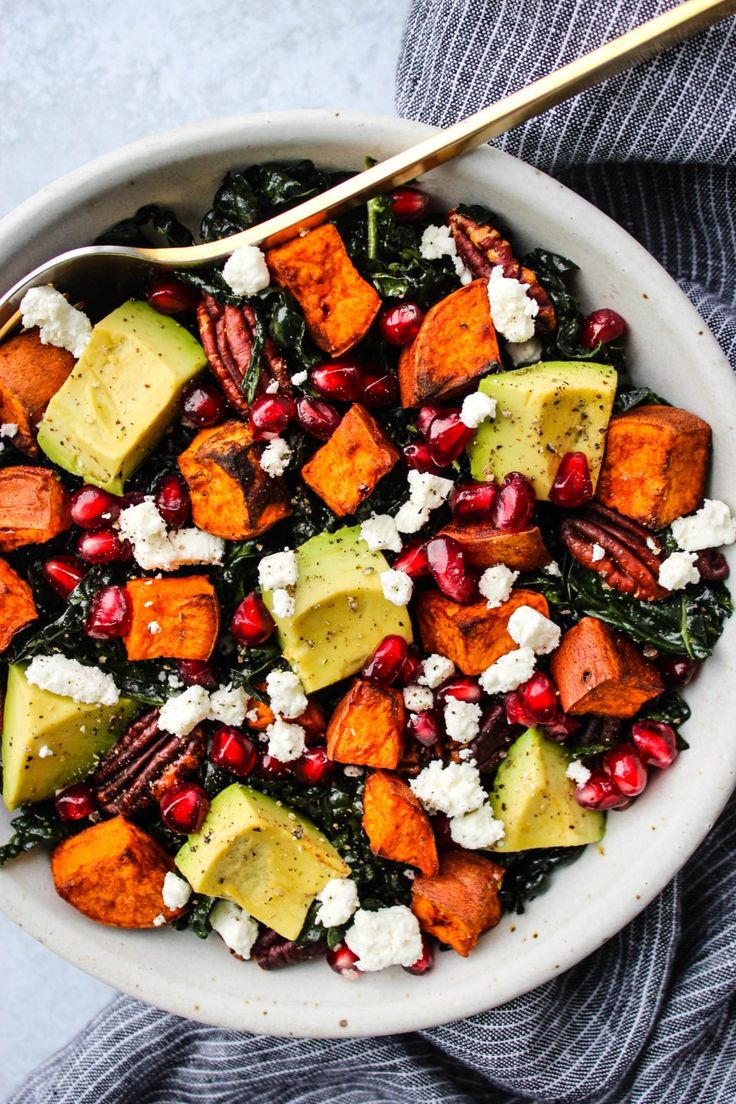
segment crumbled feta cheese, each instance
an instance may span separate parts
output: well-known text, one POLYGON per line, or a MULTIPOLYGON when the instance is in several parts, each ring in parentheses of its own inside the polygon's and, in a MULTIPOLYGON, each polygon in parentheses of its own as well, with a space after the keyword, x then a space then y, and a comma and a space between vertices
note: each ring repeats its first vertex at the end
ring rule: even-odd
POLYGON ((680 548, 690 553, 732 544, 736 541, 736 522, 727 504, 718 500, 706 499, 702 507, 693 515, 676 519, 671 526, 672 535, 680 548))
POLYGON ((38 758, 44 759, 50 757, 54 755, 53 751, 48 745, 44 744, 39 748, 38 753, 38 758))
POLYGON ((389 601, 398 606, 406 606, 410 600, 413 592, 413 581, 406 572, 390 569, 379 574, 384 597, 389 601))
POLYGON ((159 913, 154 917, 153 922, 153 926, 156 927, 164 926, 167 923, 166 918, 163 913, 159 913))
POLYGON ((593 562, 597 562, 605 557, 605 551, 603 547, 595 541, 591 548, 591 559, 593 562))
POLYGON ((479 582, 479 590, 482 596, 487 599, 487 609, 495 609, 500 607, 510 596, 515 582, 519 573, 510 569, 505 564, 496 564, 486 569, 481 576, 479 582))
POLYGON ((472 282, 473 276, 458 254, 456 243, 448 226, 438 226, 432 225, 425 228, 420 245, 420 253, 423 258, 429 260, 436 260, 446 256, 452 259, 456 273, 463 285, 472 282))
POLYGON ((503 822, 495 818, 490 804, 485 803, 479 808, 465 815, 450 819, 450 833, 452 840, 460 846, 467 849, 477 849, 489 847, 503 839, 505 833, 503 822))
POLYGON ((413 534, 418 532, 428 523, 430 516, 430 510, 427 508, 419 508, 413 502, 409 501, 401 506, 395 517, 395 523, 398 533, 413 534))
POLYGON ((178 736, 188 735, 195 727, 209 717, 210 703, 210 696, 204 688, 195 685, 167 700, 161 708, 158 724, 161 729, 178 736))
POLYGON ((512 614, 508 621, 507 630, 512 639, 521 647, 529 647, 538 655, 548 654, 558 646, 561 635, 561 628, 551 620, 532 607, 528 606, 520 606, 512 614))
POLYGON ((2 423, 0 426, 0 437, 14 438, 18 432, 18 425, 15 423, 2 423))
POLYGON ((291 719, 301 716, 307 708, 308 702, 299 678, 293 671, 273 670, 266 677, 266 687, 270 700, 270 704, 274 714, 291 719))
POLYGON ((270 275, 264 254, 256 245, 246 245, 235 250, 224 265, 222 272, 224 279, 236 295, 250 296, 264 289, 270 285, 270 275))
POLYGON ((698 553, 683 551, 671 553, 660 565, 658 576, 659 585, 670 591, 684 589, 687 585, 700 582, 700 574, 695 564, 698 553))
POLYGON ((646 545, 649 550, 656 554, 659 554, 661 550, 661 546, 657 540, 652 537, 647 537, 646 541, 646 545))
POLYGON ((455 672, 455 665, 450 659, 434 652, 422 661, 422 673, 418 678, 418 684, 427 686, 431 689, 435 689, 452 676, 455 672))
POLYGON ((359 906, 359 898, 356 883, 349 878, 331 879, 321 892, 317 894, 316 900, 321 903, 316 916, 317 921, 326 928, 340 926, 346 924, 359 906))
POLYGON ((162 631, 160 623, 156 621, 152 621, 147 624, 147 630, 150 634, 154 635, 158 634, 162 631))
POLYGON ((25 676, 28 682, 48 692, 80 702, 89 704, 116 705, 119 699, 119 691, 112 677, 97 667, 83 665, 76 660, 57 654, 35 656, 26 669, 25 676))
POLYGON ((534 319, 538 313, 539 305, 528 293, 529 287, 517 279, 504 276, 502 265, 497 265, 492 269, 488 284, 488 293, 492 320, 496 329, 510 342, 526 342, 533 338, 535 330, 534 319))
POLYGON ((146 496, 143 501, 130 506, 122 510, 118 519, 118 526, 121 537, 128 540, 134 547, 140 542, 167 538, 167 528, 165 520, 158 510, 152 496, 146 496))
POLYGON ((372 514, 370 518, 363 522, 361 526, 361 536, 371 551, 388 550, 395 552, 400 552, 402 548, 402 541, 394 518, 387 514, 372 514))
POLYGON ((147 496, 145 500, 121 511, 117 524, 121 537, 129 541, 133 548, 135 560, 144 570, 156 570, 167 571, 191 564, 219 564, 224 554, 225 543, 223 539, 193 527, 169 531, 151 496, 147 496))
POLYGON ((260 466, 271 478, 276 478, 284 474, 292 458, 292 452, 290 446, 283 438, 277 437, 267 444, 260 458, 260 466))
POLYGON ((138 559, 139 564, 148 570, 173 570, 183 566, 199 564, 221 564, 225 549, 225 541, 221 538, 195 527, 188 527, 169 532, 166 553, 162 556, 157 554, 153 557, 156 561, 152 567, 147 567, 138 559))
POLYGON ((172 871, 168 871, 165 876, 162 891, 163 902, 166 908, 171 911, 177 911, 183 908, 188 902, 191 896, 192 890, 188 882, 172 871))
POLYGON ((411 712, 416 713, 423 712, 432 709, 434 702, 434 696, 432 692, 428 687, 417 685, 409 685, 403 689, 403 698, 405 707, 411 712))
POLYGON ((213 930, 219 934, 229 949, 238 957, 246 960, 250 959, 251 951, 258 935, 258 923, 247 912, 231 901, 221 900, 214 907, 209 915, 209 921, 213 930))
POLYGON ((454 485, 452 480, 440 476, 411 469, 408 473, 408 482, 410 489, 410 501, 420 509, 426 508, 433 511, 445 503, 453 489, 454 485))
POLYGON ((275 394, 279 392, 279 383, 277 379, 272 379, 268 384, 266 388, 266 394, 275 394))
POLYGON ((572 759, 568 765, 566 771, 566 776, 578 786, 585 785, 591 776, 591 772, 579 759, 572 759))
POLYGON ((495 399, 479 391, 464 397, 459 418, 467 428, 476 428, 484 421, 495 417, 497 403, 495 399))
POLYGON ((51 286, 33 288, 26 292, 20 305, 23 326, 27 329, 38 325, 41 344, 48 344, 68 350, 77 359, 81 356, 91 336, 92 326, 86 315, 69 304, 64 296, 51 286))
POLYGON ((288 619, 294 616, 296 605, 295 599, 289 593, 285 588, 278 588, 272 592, 272 612, 275 617, 283 619, 288 619))
POLYGON ((507 342, 507 351, 515 368, 536 363, 541 360, 542 352, 542 343, 538 338, 534 337, 526 341, 520 342, 507 342))
POLYGON ((552 561, 544 567, 545 573, 552 577, 561 577, 562 572, 560 567, 557 561, 552 561))
POLYGON ((280 718, 278 718, 266 728, 266 734, 268 741, 268 754, 274 758, 284 763, 298 759, 303 753, 305 749, 305 731, 303 727, 297 724, 288 723, 280 718))
POLYGON ((446 702, 444 710, 444 718, 447 735, 452 739, 461 743, 467 743, 477 736, 482 712, 479 704, 449 697, 446 702))
POLYGON ((362 777, 364 772, 363 768, 355 765, 347 765, 343 767, 343 772, 346 777, 357 778, 362 777))
POLYGON ((505 693, 516 689, 530 679, 534 671, 536 663, 536 658, 532 649, 528 647, 521 647, 502 656, 483 671, 479 677, 480 684, 484 691, 489 694, 505 693))
POLYGON ((308 372, 305 370, 292 374, 291 379, 291 383, 295 386, 300 387, 307 382, 308 376, 308 372))
POLYGON ((259 582, 263 589, 270 590, 292 586, 296 584, 298 571, 296 556, 293 550, 287 549, 281 552, 272 554, 262 559, 259 564, 258 571, 259 582))
POLYGON ((434 760, 409 782, 412 791, 429 813, 441 812, 450 817, 461 816, 480 807, 486 799, 487 795, 481 784, 480 775, 476 767, 467 762, 459 763, 451 762, 444 766, 440 760, 434 760))
POLYGON ((358 910, 355 914, 353 923, 345 934, 345 943, 357 957, 356 967, 365 972, 377 971, 393 965, 411 966, 420 958, 422 951, 422 941, 418 920, 407 906, 397 905, 375 911, 358 910))
POLYGON ((249 701, 249 697, 241 687, 234 687, 228 684, 220 687, 210 694, 208 719, 236 727, 242 725, 246 717, 249 701))

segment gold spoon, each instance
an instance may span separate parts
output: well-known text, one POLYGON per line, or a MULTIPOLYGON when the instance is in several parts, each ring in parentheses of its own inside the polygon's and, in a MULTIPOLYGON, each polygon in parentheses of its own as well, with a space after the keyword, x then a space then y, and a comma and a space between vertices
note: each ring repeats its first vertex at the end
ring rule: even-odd
POLYGON ((495 137, 604 80, 736 12, 736 0, 686 0, 677 7, 654 18, 491 105, 358 174, 291 209, 225 239, 187 247, 169 248, 142 248, 110 246, 89 246, 65 252, 32 271, 0 298, 0 342, 20 323, 19 305, 28 288, 50 283, 74 297, 86 298, 85 288, 123 283, 139 265, 185 268, 223 261, 242 245, 274 246, 320 224, 371 197, 390 190, 495 137))

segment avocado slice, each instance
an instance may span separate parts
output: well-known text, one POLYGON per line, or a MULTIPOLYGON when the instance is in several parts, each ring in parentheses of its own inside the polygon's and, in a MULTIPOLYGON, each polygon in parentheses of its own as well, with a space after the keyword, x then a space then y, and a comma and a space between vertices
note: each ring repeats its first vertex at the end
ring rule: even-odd
POLYGON ((599 841, 605 833, 605 817, 603 813, 581 807, 575 797, 575 784, 565 775, 570 759, 559 745, 546 739, 539 730, 531 728, 526 730, 514 743, 498 770, 490 798, 494 816, 503 821, 505 830, 504 838, 492 848, 496 851, 513 852, 542 848, 578 846, 599 841))
POLYGON ((296 611, 290 619, 275 617, 271 592, 264 592, 264 600, 276 623, 282 652, 309 693, 339 681, 357 672, 386 635, 398 635, 412 642, 412 629, 408 610, 388 601, 383 594, 380 576, 389 566, 381 552, 371 552, 360 534, 360 526, 343 528, 333 533, 321 532, 296 549, 298 576, 294 594, 296 611))
POLYGON ((496 418, 483 422, 468 447, 472 477, 480 481, 500 480, 511 471, 521 472, 531 480, 538 499, 547 500, 562 457, 565 453, 578 451, 586 454, 594 489, 596 485, 605 447, 605 437, 611 414, 617 383, 617 372, 608 365, 579 361, 569 362, 546 362, 488 376, 480 382, 479 390, 497 400, 496 418))
POLYGON ((331 879, 347 876, 349 868, 323 834, 309 821, 274 799, 236 782, 216 795, 199 833, 190 835, 175 857, 175 863, 196 892, 232 900, 254 917, 288 939, 296 939, 302 929, 308 909, 316 896, 331 879))
POLYGON ((114 706, 81 703, 47 691, 26 681, 24 665, 9 665, 2 736, 3 780, 3 801, 10 810, 27 803, 40 801, 52 797, 56 791, 86 776, 98 758, 113 745, 139 707, 135 702, 123 698, 114 706))
POLYGON ((207 363, 204 350, 190 333, 171 318, 158 313, 144 302, 129 301, 101 320, 94 328, 90 341, 70 375, 51 400, 39 427, 38 444, 49 458, 65 470, 115 494, 122 494, 125 482, 157 444, 175 415, 182 387, 207 363))

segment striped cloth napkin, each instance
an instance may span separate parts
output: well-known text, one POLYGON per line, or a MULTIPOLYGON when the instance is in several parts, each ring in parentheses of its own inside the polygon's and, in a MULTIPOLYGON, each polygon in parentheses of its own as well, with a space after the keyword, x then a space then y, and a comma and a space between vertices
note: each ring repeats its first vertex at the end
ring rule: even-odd
MULTIPOLYGON (((221 1031, 166 1015, 124 998, 117 999, 77 1039, 37 1071, 9 1104, 187 1104, 238 1104, 245 1099, 264 1104, 446 1104, 546 1102, 707 1104, 736 1101, 736 804, 732 804, 699 852, 655 902, 614 940, 564 976, 507 1005, 465 1021, 422 1033, 375 1039, 331 1041, 262 1038, 221 1031)), ((499 140, 503 148, 559 177, 621 223, 664 264, 695 303, 736 367, 736 21, 731 20, 655 60, 549 112, 499 140)), ((397 106, 402 115, 446 125, 674 4, 648 0, 412 0, 397 75, 397 106)))

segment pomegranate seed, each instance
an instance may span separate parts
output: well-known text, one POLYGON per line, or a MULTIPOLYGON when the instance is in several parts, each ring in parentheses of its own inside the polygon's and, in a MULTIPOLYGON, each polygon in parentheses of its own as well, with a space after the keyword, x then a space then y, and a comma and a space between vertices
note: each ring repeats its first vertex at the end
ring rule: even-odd
POLYGON ((420 407, 417 415, 416 426, 420 433, 425 437, 432 422, 437 417, 444 416, 453 412, 452 409, 441 405, 428 403, 420 407))
POLYGON ((384 686, 392 685, 397 679, 408 656, 408 643, 403 637, 396 635, 389 635, 383 639, 361 671, 363 677, 384 686))
POLYGON ((399 383, 397 375, 389 372, 381 374, 376 372, 363 372, 363 384, 362 403, 371 408, 380 408, 393 404, 397 399, 399 392, 399 383))
POLYGON ((87 818, 97 810, 96 798, 91 786, 85 783, 78 783, 67 787, 55 795, 54 803, 57 814, 62 821, 75 821, 87 818))
POLYGON ((580 329, 579 338, 582 345, 592 349, 601 344, 608 344, 622 338, 627 328, 624 318, 616 312, 607 308, 602 308, 591 313, 583 319, 580 329))
POLYGON ((406 658, 400 670, 396 681, 399 686, 404 687, 416 683, 423 670, 423 666, 421 661, 416 655, 409 653, 406 658))
POLYGON ((196 288, 171 277, 163 277, 154 281, 149 287, 147 294, 147 300, 150 306, 159 312, 166 315, 172 315, 189 311, 195 311, 199 303, 200 293, 196 288))
POLYGON ((100 588, 92 598, 88 615, 85 622, 84 630, 87 635, 94 639, 100 640, 123 637, 130 631, 132 611, 130 599, 124 587, 113 585, 100 588))
POLYGON ((421 220, 427 213, 430 203, 430 197, 422 190, 413 186, 401 186, 392 191, 388 196, 394 216, 400 222, 413 222, 421 220))
POLYGON ((311 373, 311 382, 316 391, 325 398, 345 402, 353 402, 362 396, 363 386, 361 373, 357 363, 351 360, 346 359, 316 367, 311 373))
POLYGON ((479 482, 462 482, 455 485, 449 499, 449 505, 453 515, 459 518, 469 518, 473 519, 488 517, 492 514, 493 509, 499 489, 496 483, 492 482, 483 483, 479 482))
POLYGON ((173 528, 178 529, 185 525, 189 520, 191 512, 191 502, 188 487, 183 478, 175 474, 170 474, 163 477, 159 482, 154 497, 155 506, 168 525, 173 528))
POLYGON ((440 726, 436 716, 431 710, 409 715, 406 726, 407 734, 426 747, 434 746, 440 738, 440 726))
POLYGON ((468 604, 478 597, 478 577, 467 565, 461 547, 451 538, 437 536, 428 542, 426 551, 430 572, 443 593, 458 603, 468 604))
POLYGON ((443 469, 436 464, 433 460, 428 446, 424 443, 415 443, 405 446, 403 452, 404 460, 409 468, 415 470, 425 473, 439 474, 443 469))
POLYGON ((392 346, 404 346, 409 344, 416 338, 423 320, 423 312, 414 302, 403 302, 386 308, 379 315, 379 323, 382 335, 385 341, 392 346))
POLYGON ((542 672, 536 672, 529 681, 520 688, 520 696, 524 707, 533 718, 535 724, 546 724, 553 720, 558 710, 558 702, 555 686, 549 676, 542 672))
POLYGON ((476 679, 468 677, 459 676, 451 679, 443 684, 437 691, 437 696, 443 704, 447 698, 452 698, 466 702, 479 703, 482 696, 482 690, 476 679))
POLYGON ((307 749, 304 753, 293 765, 294 774, 303 785, 312 786, 328 781, 334 773, 334 762, 328 758, 326 748, 318 746, 307 749))
POLYGON ((47 582, 62 599, 66 600, 88 571, 84 564, 74 556, 58 556, 45 561, 43 565, 43 573, 47 582))
POLYGON ((297 418, 300 428, 305 432, 321 441, 325 441, 330 438, 340 423, 342 416, 336 408, 325 402, 302 396, 298 401, 296 406, 297 418))
POLYGON ((96 564, 105 563, 126 562, 132 558, 132 547, 126 540, 121 540, 117 532, 112 529, 100 529, 95 531, 84 532, 79 538, 77 544, 77 551, 80 557, 87 562, 96 564))
POLYGON ((258 763, 258 767, 259 773, 266 777, 279 777, 289 773, 289 765, 266 753, 261 753, 258 763))
POLYGON ((393 569, 402 571, 414 579, 430 574, 426 551, 427 542, 419 540, 407 544, 394 562, 393 569))
POLYGON ((199 685, 206 689, 215 689, 220 684, 213 666, 205 661, 195 660, 179 660, 178 665, 179 676, 187 686, 199 685))
POLYGON ((603 758, 603 767, 620 793, 627 797, 635 797, 643 791, 647 782, 647 774, 646 769, 634 746, 630 744, 622 744, 604 753, 603 758))
POLYGON ((593 494, 593 487, 586 455, 581 452, 571 452, 565 454, 562 458, 549 493, 549 500, 557 506, 571 508, 579 506, 589 500, 593 494))
POLYGON ((133 490, 125 493, 121 502, 121 511, 132 506, 138 505, 145 501, 147 495, 142 491, 133 490))
POLYGON ((547 722, 543 724, 545 736, 549 739, 560 742, 563 741, 576 732, 580 726, 580 722, 562 711, 559 707, 553 717, 547 722))
POLYGON ((341 943, 336 948, 328 951, 325 957, 327 963, 333 971, 339 974, 346 980, 356 980, 361 976, 361 972, 355 964, 358 960, 358 956, 351 951, 346 945, 341 943))
POLYGON ((575 794, 577 801, 581 806, 602 811, 615 808, 620 808, 627 803, 609 775, 600 769, 592 772, 588 781, 576 787, 575 794))
POLYGON ((255 440, 271 440, 281 435, 296 414, 296 407, 294 401, 289 397, 276 394, 263 394, 254 400, 249 409, 249 416, 255 440))
POLYGON ((221 725, 213 734, 210 752, 212 762, 238 777, 245 777, 251 773, 257 761, 257 750, 252 740, 236 728, 226 725, 221 725))
POLYGON ((677 757, 678 753, 675 730, 667 724, 644 720, 635 722, 632 726, 631 732, 632 740, 642 760, 647 764, 662 769, 669 767, 677 757))
POLYGON ((119 516, 121 505, 120 499, 104 490, 93 486, 83 486, 72 495, 70 512, 73 522, 77 525, 87 530, 96 530, 102 528, 109 527, 119 516))
POLYGON ((530 727, 534 726, 536 722, 534 716, 527 708, 524 702, 519 689, 506 693, 504 700, 504 705, 506 713, 506 720, 509 725, 521 725, 525 727, 530 727))
POLYGON ((402 967, 407 973, 418 976, 424 975, 432 969, 434 962, 434 949, 432 944, 426 935, 422 935, 422 951, 418 959, 410 966, 406 967, 402 967))
POLYGON ((191 383, 184 392, 182 408, 184 419, 192 425, 200 427, 208 427, 220 422, 224 418, 226 407, 226 401, 222 392, 212 381, 203 380, 191 383))
POLYGON ((449 818, 443 814, 438 814, 431 818, 432 825, 435 835, 437 846, 442 849, 456 849, 458 846, 452 838, 449 818))
POLYGON ((203 788, 195 783, 188 783, 172 788, 160 799, 160 814, 163 822, 171 831, 181 834, 189 834, 199 831, 209 810, 210 801, 203 788))
POLYGON ((507 532, 518 532, 526 528, 534 512, 536 497, 531 483, 525 476, 517 472, 507 474, 499 490, 494 504, 492 520, 494 527, 507 532))
POLYGON ((459 457, 476 431, 466 425, 461 421, 460 412, 454 411, 445 415, 441 415, 433 419, 427 431, 427 442, 431 459, 442 468, 459 457))
POLYGON ((270 638, 275 626, 273 619, 260 596, 253 591, 243 599, 234 612, 230 626, 232 634, 239 643, 248 646, 258 646, 270 638))
POLYGON ((714 582, 726 580, 730 573, 729 566, 723 554, 715 549, 706 549, 698 553, 694 565, 703 580, 714 582))
POLYGON ((663 656, 658 659, 657 664, 661 674, 666 684, 672 687, 684 687, 696 678, 700 670, 701 665, 696 661, 685 657, 663 656))

